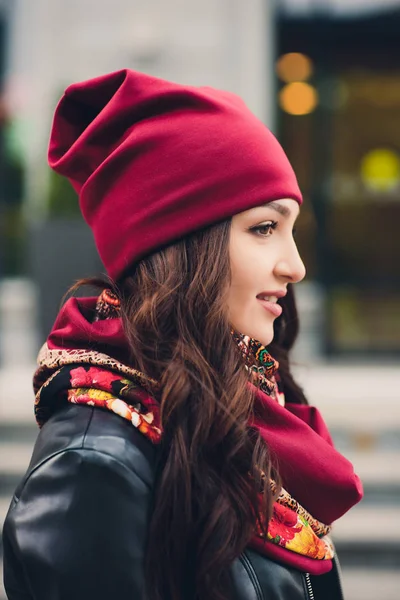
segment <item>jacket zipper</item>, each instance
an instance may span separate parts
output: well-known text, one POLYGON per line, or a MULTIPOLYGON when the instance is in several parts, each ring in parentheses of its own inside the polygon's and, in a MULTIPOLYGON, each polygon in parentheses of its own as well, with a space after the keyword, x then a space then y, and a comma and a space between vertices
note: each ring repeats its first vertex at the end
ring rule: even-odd
POLYGON ((311 582, 310 575, 309 573, 305 573, 306 587, 307 587, 308 597, 309 600, 315 600, 311 582))

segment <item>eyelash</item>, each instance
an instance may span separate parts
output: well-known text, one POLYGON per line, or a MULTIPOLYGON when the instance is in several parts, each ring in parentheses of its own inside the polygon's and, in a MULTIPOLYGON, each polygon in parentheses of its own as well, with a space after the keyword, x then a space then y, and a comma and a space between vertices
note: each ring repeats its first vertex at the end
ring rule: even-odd
POLYGON ((271 234, 272 236, 272 231, 276 229, 278 222, 274 221, 270 221, 260 225, 251 228, 250 230, 255 233, 263 237, 270 237, 271 234), (262 231, 259 231, 264 229, 268 229, 269 232, 266 234, 260 232, 262 231))

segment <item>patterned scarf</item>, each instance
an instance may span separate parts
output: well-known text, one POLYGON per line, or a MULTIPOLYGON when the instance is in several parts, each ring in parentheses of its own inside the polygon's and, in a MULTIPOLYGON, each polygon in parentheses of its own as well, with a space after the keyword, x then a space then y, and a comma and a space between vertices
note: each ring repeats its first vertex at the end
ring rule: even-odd
MULTIPOLYGON (((67 402, 92 406, 108 410, 127 420, 154 444, 160 443, 162 435, 159 404, 153 397, 159 388, 157 382, 114 358, 95 349, 85 348, 52 348, 46 343, 38 356, 39 368, 34 376, 35 402, 35 414, 40 427, 56 409, 67 402)), ((334 549, 327 535, 332 528, 313 516, 284 488, 277 490, 274 481, 269 481, 272 491, 278 493, 266 537, 260 523, 257 527, 250 545, 275 559, 312 573, 317 574, 330 570, 334 549)), ((241 353, 251 381, 255 386, 282 408, 285 403, 277 370, 279 365, 259 342, 232 331, 233 337, 241 353)), ((109 290, 105 290, 97 300, 92 323, 119 319, 119 301, 109 290)))

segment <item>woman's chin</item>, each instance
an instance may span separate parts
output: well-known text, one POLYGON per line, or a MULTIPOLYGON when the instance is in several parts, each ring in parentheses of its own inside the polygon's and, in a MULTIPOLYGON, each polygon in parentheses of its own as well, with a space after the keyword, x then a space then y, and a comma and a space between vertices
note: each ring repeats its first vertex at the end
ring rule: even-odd
POLYGON ((272 328, 256 329, 251 328, 247 329, 253 333, 245 333, 245 334, 261 343, 264 346, 268 346, 273 340, 274 335, 273 326, 270 327, 272 328))
POLYGON ((273 332, 271 335, 267 336, 261 336, 261 338, 257 338, 258 340, 262 345, 266 347, 271 344, 271 343, 273 340, 273 332))

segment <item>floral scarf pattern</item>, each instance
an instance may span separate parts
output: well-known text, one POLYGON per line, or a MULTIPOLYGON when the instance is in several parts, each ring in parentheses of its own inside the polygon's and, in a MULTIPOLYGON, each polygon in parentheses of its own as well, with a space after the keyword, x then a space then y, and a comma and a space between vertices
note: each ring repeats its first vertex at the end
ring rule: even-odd
MULTIPOLYGON (((152 395, 158 384, 139 372, 107 356, 95 351, 75 350, 51 350, 45 345, 39 355, 39 368, 35 375, 34 386, 36 394, 35 411, 39 427, 47 420, 58 404, 72 403, 92 406, 108 410, 127 420, 153 443, 159 443, 162 436, 159 405, 152 395)), ((333 559, 334 549, 327 535, 332 528, 317 520, 282 487, 277 497, 269 524, 266 541, 262 526, 258 523, 255 534, 260 542, 270 542, 282 548, 306 557, 319 560, 333 559)), ((260 343, 245 336, 231 332, 243 357, 252 382, 283 406, 284 398, 277 375, 278 364, 260 343)), ((111 319, 119 316, 119 301, 109 290, 105 290, 98 299, 95 320, 111 319)), ((271 491, 278 492, 275 483, 270 481, 271 491)))
POLYGON ((284 394, 281 388, 279 374, 278 376, 279 363, 269 353, 267 349, 259 341, 239 333, 232 331, 232 337, 237 344, 245 364, 245 367, 249 375, 249 379, 255 386, 278 402, 283 407, 285 403, 284 394))

